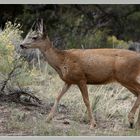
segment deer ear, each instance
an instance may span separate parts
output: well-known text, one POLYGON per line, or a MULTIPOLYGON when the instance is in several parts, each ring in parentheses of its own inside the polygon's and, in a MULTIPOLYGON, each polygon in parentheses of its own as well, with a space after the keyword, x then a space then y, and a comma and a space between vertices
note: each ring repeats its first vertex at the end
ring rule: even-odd
POLYGON ((32 31, 36 30, 36 26, 37 22, 35 20, 34 23, 32 25, 31 30, 34 30, 32 31))
POLYGON ((46 26, 43 26, 43 38, 46 38, 47 37, 47 33, 46 26))
POLYGON ((42 35, 43 33, 43 25, 44 27, 43 23, 43 19, 41 19, 40 28, 42 35))
POLYGON ((38 19, 38 30, 42 35, 43 33, 43 19, 41 18, 42 19, 38 19))
POLYGON ((41 19, 37 19, 37 24, 38 22, 37 27, 38 25, 38 30, 43 36, 43 38, 46 38, 47 34, 46 27, 44 25, 42 17, 41 19))
POLYGON ((36 31, 38 31, 40 27, 39 26, 39 19, 36 19, 36 21, 34 21, 33 26, 32 24, 31 30, 36 31))

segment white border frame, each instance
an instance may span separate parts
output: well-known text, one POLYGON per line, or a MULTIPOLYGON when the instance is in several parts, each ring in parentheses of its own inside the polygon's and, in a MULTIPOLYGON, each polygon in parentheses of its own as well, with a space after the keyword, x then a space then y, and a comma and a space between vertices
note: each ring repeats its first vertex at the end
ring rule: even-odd
MULTIPOLYGON (((0 4, 140 4, 140 0, 0 0, 0 4)), ((19 139, 34 139, 32 140, 40 139, 44 139, 46 140, 46 138, 49 139, 57 140, 62 139, 81 139, 79 140, 86 139, 90 139, 92 140, 97 139, 101 140, 101 139, 105 140, 114 139, 125 139, 129 140, 133 139, 137 139, 139 140, 140 138, 139 136, 58 136, 60 137, 56 136, 0 136, 0 138, 1 140, 6 139, 14 139, 12 140, 19 139)))
POLYGON ((0 0, 0 4, 140 4, 140 0, 0 0))

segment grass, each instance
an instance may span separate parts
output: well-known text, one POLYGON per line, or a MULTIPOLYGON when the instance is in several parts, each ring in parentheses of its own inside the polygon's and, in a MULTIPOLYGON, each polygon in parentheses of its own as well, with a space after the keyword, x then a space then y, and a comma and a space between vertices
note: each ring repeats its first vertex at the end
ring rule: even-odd
MULTIPOLYGON (((73 85, 62 98, 59 104, 56 115, 51 123, 47 123, 46 120, 48 113, 43 114, 39 111, 33 109, 29 111, 25 110, 24 107, 13 103, 9 103, 8 107, 10 111, 10 114, 5 124, 5 130, 8 135, 18 135, 53 136, 79 136, 84 135, 82 136, 99 135, 97 136, 105 135, 109 136, 110 135, 120 136, 125 135, 129 136, 134 135, 140 135, 140 130, 132 130, 127 127, 129 127, 128 120, 127 116, 133 104, 136 99, 128 90, 118 84, 113 84, 97 86, 93 85, 88 85, 88 88, 91 106, 92 106, 93 114, 97 122, 98 126, 95 130, 89 130, 89 120, 87 116, 87 112, 80 92, 77 86, 73 85), (69 124, 64 124, 65 120, 69 122, 69 124)), ((64 83, 60 79, 58 75, 48 66, 46 74, 40 73, 38 74, 36 80, 32 86, 33 89, 37 91, 36 96, 37 96, 49 105, 54 103, 55 98, 58 94, 62 87, 64 83)), ((138 111, 135 117, 137 120, 138 111)))
POLYGON ((7 135, 24 135, 41 136, 45 136, 43 135, 52 136, 58 136, 69 135, 67 136, 74 135, 78 135, 78 131, 73 127, 74 125, 73 123, 72 127, 68 126, 67 129, 63 129, 60 127, 65 127, 61 125, 63 124, 57 124, 54 122, 50 123, 46 123, 46 116, 38 113, 39 112, 29 112, 22 110, 21 110, 20 106, 19 108, 16 106, 12 106, 11 111, 11 113, 5 125, 5 131, 10 134, 7 135))
MULTIPOLYGON (((90 102, 92 106, 93 113, 97 121, 102 128, 102 124, 99 123, 102 122, 106 122, 108 123, 106 127, 107 131, 110 127, 110 129, 113 134, 113 130, 116 134, 117 129, 120 127, 125 126, 120 130, 124 131, 129 126, 128 121, 128 117, 127 117, 130 110, 136 99, 133 94, 132 94, 126 89, 120 85, 113 83, 115 84, 103 85, 99 86, 89 85, 88 88, 89 92, 90 102), (111 123, 111 122, 113 122, 113 127, 111 123)), ((78 87, 73 85, 67 92, 63 97, 60 102, 60 104, 64 105, 67 107, 68 113, 63 115, 69 118, 71 120, 84 124, 88 124, 89 121, 87 115, 86 108, 82 99, 82 97, 78 87)), ((60 79, 58 75, 53 71, 53 75, 47 75, 47 79, 44 79, 44 85, 37 87, 39 90, 38 96, 42 97, 49 103, 53 103, 58 93, 61 89, 63 85, 63 83, 60 79)), ((137 113, 135 117, 136 119, 137 117, 137 113)), ((56 114, 59 115, 59 112, 56 114)))

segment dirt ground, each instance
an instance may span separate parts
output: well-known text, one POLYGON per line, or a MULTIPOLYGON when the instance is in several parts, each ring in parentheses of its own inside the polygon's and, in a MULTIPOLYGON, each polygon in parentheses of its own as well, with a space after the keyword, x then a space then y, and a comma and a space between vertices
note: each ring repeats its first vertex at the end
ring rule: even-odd
POLYGON ((59 110, 51 123, 49 123, 49 124, 45 122, 45 119, 52 105, 51 104, 49 108, 44 107, 44 108, 31 107, 25 106, 19 104, 11 103, 6 103, 0 102, 0 135, 3 136, 24 136, 43 135, 56 136, 63 135, 72 136, 70 135, 77 136, 92 136, 99 135, 97 136, 110 135, 108 136, 114 135, 118 136, 119 135, 123 136, 124 135, 140 135, 140 130, 130 129, 129 126, 117 119, 112 118, 111 120, 100 120, 100 117, 96 118, 98 125, 95 129, 91 130, 89 128, 89 124, 83 120, 79 118, 79 120, 78 121, 74 121, 70 115, 69 115, 67 107, 60 104, 58 108, 59 108, 59 110))

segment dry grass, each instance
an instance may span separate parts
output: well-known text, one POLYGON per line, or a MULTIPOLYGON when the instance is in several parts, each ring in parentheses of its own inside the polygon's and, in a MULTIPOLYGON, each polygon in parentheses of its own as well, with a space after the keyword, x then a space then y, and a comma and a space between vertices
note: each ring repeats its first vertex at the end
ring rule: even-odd
MULTIPOLYGON (((96 135, 100 136, 103 135, 140 135, 140 131, 134 129, 132 130, 128 128, 129 126, 127 116, 133 104, 134 104, 135 98, 130 92, 123 87, 118 84, 113 83, 115 84, 97 86, 93 85, 89 85, 88 87, 90 100, 95 118, 98 124, 97 128, 93 130, 89 130, 88 119, 85 106, 83 102, 81 94, 77 86, 73 85, 62 99, 58 107, 56 115, 54 119, 51 123, 46 123, 46 116, 48 115, 48 111, 42 113, 41 111, 34 108, 28 109, 20 105, 12 104, 8 104, 8 109, 10 113, 4 124, 4 132, 0 134, 3 135, 42 135, 61 136, 65 135, 70 136, 76 136, 81 135, 85 136, 96 135)), ((37 96, 49 105, 53 105, 55 98, 62 87, 63 83, 60 79, 58 75, 48 66, 46 67, 47 72, 40 72, 36 77, 33 83, 32 88, 37 91, 36 96, 37 96)), ((138 111, 135 117, 137 118, 138 111)))
MULTIPOLYGON (((114 117, 118 117, 122 116, 125 120, 127 118, 126 116, 127 114, 130 110, 136 98, 126 89, 120 85, 115 83, 114 84, 104 85, 94 86, 96 85, 88 85, 89 95, 94 114, 101 117, 101 119, 109 120, 114 117)), ((46 100, 46 102, 53 103, 54 103, 55 98, 58 94, 58 93, 61 89, 64 83, 60 79, 58 75, 53 73, 53 75, 48 75, 44 76, 44 80, 42 77, 43 85, 39 84, 34 87, 35 88, 39 91, 37 94, 39 97, 46 100)), ((63 97, 60 102, 60 104, 65 105, 69 109, 69 113, 74 117, 79 119, 79 117, 83 117, 82 114, 84 114, 86 109, 84 104, 82 98, 81 94, 77 86, 73 85, 63 97)))

